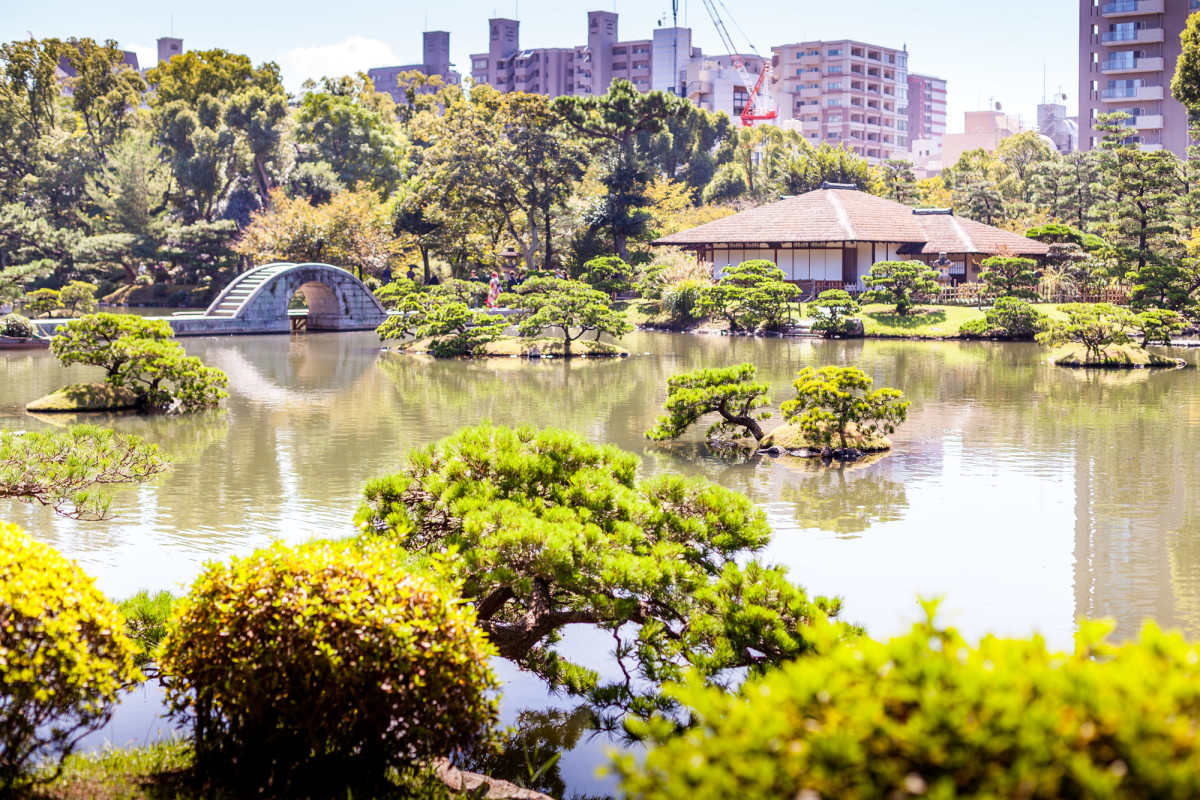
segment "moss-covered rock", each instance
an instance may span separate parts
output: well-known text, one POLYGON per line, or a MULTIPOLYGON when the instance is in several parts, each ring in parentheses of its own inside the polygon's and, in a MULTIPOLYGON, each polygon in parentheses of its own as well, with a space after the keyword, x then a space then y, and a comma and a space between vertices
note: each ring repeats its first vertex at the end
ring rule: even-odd
POLYGON ((1089 352, 1082 346, 1072 346, 1056 352, 1051 358, 1051 362, 1058 366, 1075 367, 1129 369, 1152 368, 1176 368, 1186 366, 1186 362, 1158 354, 1138 346, 1125 344, 1109 346, 1102 351, 1099 357, 1089 352))
POLYGON ((142 407, 142 396, 128 387, 119 387, 106 383, 81 383, 65 387, 27 404, 26 409, 33 412, 57 412, 114 411, 136 409, 142 407))
MULTIPOLYGON (((767 434, 757 446, 761 448, 779 447, 790 452, 804 450, 820 451, 825 445, 808 436, 798 425, 785 424, 767 434)), ((863 434, 852 424, 847 430, 846 441, 847 448, 858 450, 865 453, 885 451, 891 449, 891 442, 886 436, 863 434)), ((835 439, 834 446, 840 448, 840 441, 835 439)))

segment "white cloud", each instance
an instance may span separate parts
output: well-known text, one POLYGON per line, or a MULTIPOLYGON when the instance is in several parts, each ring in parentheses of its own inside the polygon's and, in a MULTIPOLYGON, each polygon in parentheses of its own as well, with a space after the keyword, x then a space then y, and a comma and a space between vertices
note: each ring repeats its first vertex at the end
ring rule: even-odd
POLYGON ((305 80, 348 75, 375 67, 392 66, 401 64, 390 45, 380 40, 357 36, 352 36, 336 44, 294 48, 278 55, 275 59, 281 67, 284 82, 289 90, 296 91, 305 80))
POLYGON ((157 50, 156 46, 149 46, 128 42, 121 45, 122 50, 131 51, 137 55, 139 68, 145 70, 156 66, 157 62, 157 50))

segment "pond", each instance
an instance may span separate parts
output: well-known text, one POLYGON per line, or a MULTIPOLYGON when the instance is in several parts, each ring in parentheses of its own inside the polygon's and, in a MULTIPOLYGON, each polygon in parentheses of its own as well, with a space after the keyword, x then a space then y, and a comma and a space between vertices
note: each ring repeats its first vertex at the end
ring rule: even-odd
MULTIPOLYGON (((227 411, 192 418, 116 417, 98 420, 161 445, 175 465, 157 484, 118 491, 116 520, 80 524, 16 502, 0 501, 0 514, 81 563, 106 593, 119 598, 142 588, 181 590, 208 560, 246 553, 271 541, 346 535, 364 481, 394 468, 402 451, 480 421, 560 426, 641 454, 645 475, 663 471, 698 474, 748 494, 767 512, 776 535, 766 557, 789 566, 795 579, 813 592, 844 597, 844 619, 862 623, 875 638, 900 633, 919 617, 918 596, 943 596, 942 619, 974 638, 988 632, 1022 637, 1040 631, 1054 647, 1069 648, 1077 617, 1113 618, 1120 637, 1134 634, 1146 617, 1200 636, 1200 495, 1189 491, 1200 472, 1200 370, 1100 373, 1054 368, 1034 344, 761 339, 638 332, 623 341, 636 356, 625 360, 530 361, 436 361, 384 354, 372 333, 183 339, 186 350, 229 373, 227 411), (876 463, 833 468, 760 459, 733 460, 710 451, 697 435, 664 447, 642 438, 658 414, 673 371, 755 362, 778 402, 791 394, 790 382, 803 365, 855 364, 912 399, 909 422, 896 432, 894 452, 876 463)), ((71 381, 97 379, 91 368, 62 369, 47 352, 0 353, 0 428, 35 429, 66 421, 25 414, 23 404, 71 381)), ((168 729, 152 689, 132 696, 104 736, 117 743, 148 738, 168 729)), ((584 736, 561 764, 569 792, 606 793, 612 784, 592 776, 610 742, 584 736)), ((528 708, 562 707, 563 698, 547 698, 538 682, 502 666, 505 722, 528 708)), ((567 643, 576 656, 602 665, 607 639, 573 632, 567 643)))

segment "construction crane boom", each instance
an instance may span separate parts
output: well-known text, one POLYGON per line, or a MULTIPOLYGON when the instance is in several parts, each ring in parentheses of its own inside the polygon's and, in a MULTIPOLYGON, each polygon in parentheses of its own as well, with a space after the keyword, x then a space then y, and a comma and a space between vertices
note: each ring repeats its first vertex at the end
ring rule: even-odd
POLYGON ((753 80, 737 50, 714 0, 702 0, 712 20, 722 43, 729 53, 733 65, 749 94, 746 104, 740 115, 742 126, 752 127, 755 122, 774 119, 778 117, 778 110, 770 95, 768 81, 771 71, 770 63, 765 59, 757 80, 753 80))

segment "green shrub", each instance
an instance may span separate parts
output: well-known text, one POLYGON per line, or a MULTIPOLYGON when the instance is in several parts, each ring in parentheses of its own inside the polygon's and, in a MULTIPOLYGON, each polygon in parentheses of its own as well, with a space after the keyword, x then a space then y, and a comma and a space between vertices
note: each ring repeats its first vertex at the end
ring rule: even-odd
POLYGON ((632 286, 633 272, 632 268, 620 258, 614 255, 593 258, 583 265, 582 281, 598 291, 613 294, 626 291, 632 286))
POLYGON ((1009 296, 997 298, 993 307, 985 313, 985 319, 965 321, 959 328, 959 335, 966 338, 1032 339, 1037 334, 1045 330, 1049 323, 1048 317, 1036 309, 1028 302, 1016 297, 1009 296))
POLYGON ((813 331, 823 332, 827 335, 842 335, 852 332, 855 327, 852 316, 862 309, 847 291, 834 289, 823 291, 813 305, 815 318, 812 327, 813 331))
POLYGON ((993 335, 992 330, 985 319, 973 319, 962 323, 959 328, 959 336, 966 339, 987 338, 993 335))
POLYGON ((21 780, 29 779, 30 767, 48 762, 54 769, 41 776, 52 780, 63 759, 72 752, 81 736, 104 725, 111 716, 113 705, 122 688, 142 678, 134 663, 135 648, 122 631, 123 622, 115 607, 94 587, 93 581, 74 564, 49 547, 33 541, 17 527, 0 522, 0 796, 21 780))
POLYGON ((289 547, 279 544, 229 564, 211 564, 179 603, 158 657, 175 715, 193 723, 198 764, 205 769, 284 792, 329 779, 344 781, 352 774, 368 784, 381 780, 387 771, 487 740, 496 719, 496 704, 484 695, 497 687, 487 662, 492 653, 467 606, 460 605, 448 590, 396 567, 396 551, 381 546, 344 543, 289 547))
POLYGON ((931 618, 908 634, 885 643, 864 640, 793 662, 744 686, 740 696, 693 686, 675 690, 700 724, 680 734, 661 724, 650 733, 657 745, 639 766, 631 756, 622 758, 618 766, 629 798, 740 798, 933 798, 1182 798, 1200 795, 1200 649, 1149 624, 1138 641, 1116 646, 1103 640, 1104 625, 1084 622, 1073 654, 1050 653, 1041 637, 1024 640, 987 639, 970 647, 955 631, 936 627, 931 618))
POLYGON ((0 336, 5 336, 17 338, 33 338, 36 334, 35 328, 29 319, 21 315, 13 313, 0 318, 0 336))

